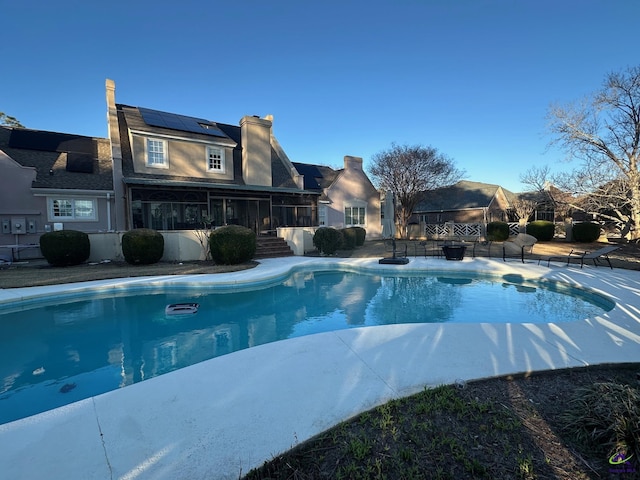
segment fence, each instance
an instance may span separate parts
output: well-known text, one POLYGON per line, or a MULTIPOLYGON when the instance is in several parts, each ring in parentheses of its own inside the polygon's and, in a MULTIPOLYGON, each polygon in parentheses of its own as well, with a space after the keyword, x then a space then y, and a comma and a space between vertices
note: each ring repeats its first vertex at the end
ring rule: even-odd
MULTIPOLYGON (((424 230, 425 234, 427 238, 435 238, 447 236, 452 236, 470 239, 474 239, 485 235, 486 231, 486 224, 482 223, 460 223, 448 222, 444 224, 426 224, 424 230)), ((508 223, 510 236, 516 236, 519 232, 519 223, 508 223)))

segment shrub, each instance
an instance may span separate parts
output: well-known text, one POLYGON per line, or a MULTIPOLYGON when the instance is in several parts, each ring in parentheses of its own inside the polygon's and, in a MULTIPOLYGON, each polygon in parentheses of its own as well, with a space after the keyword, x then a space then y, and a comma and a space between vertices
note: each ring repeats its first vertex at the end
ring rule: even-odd
POLYGON ((555 225, 553 222, 540 220, 527 224, 526 233, 535 237, 539 241, 551 241, 555 234, 555 225))
POLYGON ((210 234, 210 247, 211 257, 216 264, 231 265, 240 264, 251 260, 255 255, 257 244, 257 237, 255 232, 248 228, 237 225, 230 225, 217 228, 210 234))
POLYGON ((57 231, 44 233, 40 238, 40 248, 43 255, 49 264, 56 266, 68 266, 81 264, 89 258, 90 254, 90 243, 88 235, 83 232, 72 230, 61 230, 57 231))
POLYGON ((509 237, 509 225, 505 222, 496 221, 488 223, 487 228, 487 239, 490 241, 506 241, 509 237))
POLYGON ((125 233, 122 238, 122 251, 126 262, 133 265, 137 264, 146 265, 156 263, 162 258, 164 251, 164 238, 161 233, 151 229, 141 228, 131 230, 125 233))
POLYGON ((343 235, 339 230, 327 227, 321 227, 316 230, 313 239, 313 244, 321 253, 328 255, 333 255, 341 246, 343 242, 343 235))
POLYGON ((351 227, 347 228, 341 230, 343 239, 342 248, 347 250, 351 250, 355 248, 357 239, 355 230, 351 227))
POLYGON ((598 451, 606 452, 608 456, 625 451, 627 457, 632 455, 640 456, 640 437, 638 433, 638 426, 640 422, 640 391, 632 386, 609 382, 592 384, 577 391, 574 398, 569 402, 569 410, 562 415, 563 429, 573 438, 581 443, 598 451))
POLYGON ((574 224, 572 230, 573 238, 576 242, 587 243, 596 242, 600 235, 601 226, 596 223, 586 222, 574 224))
POLYGON ((355 230, 356 236, 356 246, 358 247, 363 246, 365 241, 366 235, 366 230, 362 227, 351 227, 355 230))

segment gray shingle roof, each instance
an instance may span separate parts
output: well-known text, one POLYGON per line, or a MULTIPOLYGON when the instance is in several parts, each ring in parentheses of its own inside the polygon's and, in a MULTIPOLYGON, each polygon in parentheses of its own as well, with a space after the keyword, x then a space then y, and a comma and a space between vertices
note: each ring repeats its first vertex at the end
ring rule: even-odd
POLYGON ((441 188, 423 193, 423 198, 416 208, 415 212, 422 212, 459 210, 488 207, 495 196, 500 186, 498 185, 467 181, 463 180, 451 186, 441 188))
POLYGON ((26 167, 35 167, 38 176, 32 186, 36 188, 92 190, 113 190, 113 185, 110 141, 107 139, 19 128, 0 127, 0 149, 18 163, 26 167))

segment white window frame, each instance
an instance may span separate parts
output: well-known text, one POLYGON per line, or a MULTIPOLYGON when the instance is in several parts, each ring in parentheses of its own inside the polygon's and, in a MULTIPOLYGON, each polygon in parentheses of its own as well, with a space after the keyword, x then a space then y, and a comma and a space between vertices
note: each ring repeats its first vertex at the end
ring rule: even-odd
POLYGON ((352 226, 366 226, 367 222, 367 208, 366 204, 359 203, 351 204, 348 203, 344 205, 344 221, 345 227, 352 226), (360 214, 360 209, 364 210, 363 211, 363 220, 361 224, 359 221, 360 219, 358 214, 358 222, 353 222, 354 217, 353 212, 354 209, 357 209, 357 213, 360 214), (347 222, 347 220, 350 216, 351 222, 347 222), (348 216, 347 209, 351 210, 350 211, 348 216))
POLYGON ((79 222, 84 221, 98 221, 97 204, 97 198, 76 198, 54 197, 49 197, 47 201, 48 205, 48 221, 52 222, 61 221, 75 221, 79 222), (70 215, 56 215, 56 210, 59 210, 59 205, 56 209, 56 202, 63 202, 69 205, 70 215), (80 212, 80 202, 91 202, 91 215, 82 215, 77 213, 80 212))
POLYGON ((327 222, 328 206, 319 203, 318 206, 318 225, 321 226, 327 226, 327 222))
POLYGON ((146 166, 153 168, 169 168, 168 159, 168 142, 165 140, 157 138, 146 138, 145 146, 146 160, 146 166), (162 150, 152 151, 152 146, 161 146, 162 150), (161 161, 157 158, 155 158, 161 154, 162 156, 161 161))
POLYGON ((217 173, 224 174, 226 170, 225 149, 222 147, 210 145, 206 147, 206 162, 207 172, 217 173), (214 166, 214 164, 217 159, 219 162, 219 168, 214 166), (218 159, 212 156, 216 154, 220 155, 218 159))

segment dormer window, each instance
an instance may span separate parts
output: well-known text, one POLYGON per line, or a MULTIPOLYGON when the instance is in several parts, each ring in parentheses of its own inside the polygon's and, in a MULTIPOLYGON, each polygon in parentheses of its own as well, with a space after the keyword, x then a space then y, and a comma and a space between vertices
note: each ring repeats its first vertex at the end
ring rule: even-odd
POLYGON ((217 173, 225 173, 225 153, 223 149, 219 147, 207 146, 207 171, 217 173))
POLYGON ((167 143, 165 140, 153 139, 147 139, 147 166, 151 167, 164 168, 168 168, 167 147, 167 143))

